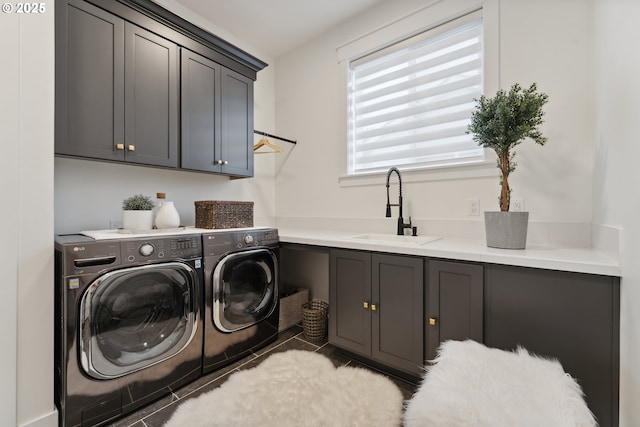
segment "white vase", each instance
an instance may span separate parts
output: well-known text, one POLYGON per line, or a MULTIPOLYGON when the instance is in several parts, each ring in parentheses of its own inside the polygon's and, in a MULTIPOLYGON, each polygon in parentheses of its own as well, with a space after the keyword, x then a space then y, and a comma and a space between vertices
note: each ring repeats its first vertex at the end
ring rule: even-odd
POLYGON ((153 227, 153 210, 123 210, 123 228, 126 230, 151 230, 153 227))
POLYGON ((180 219, 179 214, 175 207, 173 202, 165 201, 162 205, 157 214, 156 219, 156 229, 167 229, 178 228, 180 224, 180 219))

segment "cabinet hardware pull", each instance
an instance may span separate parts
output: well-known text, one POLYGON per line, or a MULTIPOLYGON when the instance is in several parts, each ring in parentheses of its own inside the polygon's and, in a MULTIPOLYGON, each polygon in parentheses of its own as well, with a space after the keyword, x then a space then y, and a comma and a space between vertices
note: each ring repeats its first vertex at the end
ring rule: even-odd
POLYGON ((133 145, 129 145, 128 147, 128 151, 135 151, 135 146, 133 145))
POLYGON ((219 165, 222 165, 223 164, 223 160, 218 160, 215 162, 219 165))
POLYGON ((431 326, 435 326, 437 322, 437 319, 434 317, 430 317, 429 320, 429 325, 431 326))
POLYGON ((363 307, 364 309, 368 309, 369 307, 369 303, 365 301, 364 303, 363 301, 363 307))
POLYGON ((376 304, 371 304, 371 309, 372 311, 376 311, 377 309, 377 308, 376 304))
POLYGON ((229 164, 228 163, 228 161, 226 160, 222 163, 225 165, 229 164))
POLYGON ((124 150, 124 145, 123 143, 119 143, 117 144, 116 145, 116 149, 119 150, 124 150))

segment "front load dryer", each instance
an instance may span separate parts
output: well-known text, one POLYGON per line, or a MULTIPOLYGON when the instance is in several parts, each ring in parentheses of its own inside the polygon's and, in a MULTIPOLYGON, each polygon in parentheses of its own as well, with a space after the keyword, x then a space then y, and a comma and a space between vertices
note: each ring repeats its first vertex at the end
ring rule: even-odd
POLYGON ((278 334, 279 312, 278 249, 279 243, 277 230, 269 228, 250 228, 252 229, 217 230, 202 234, 203 244, 205 277, 204 340, 203 372, 206 373, 219 368, 275 340, 278 334))

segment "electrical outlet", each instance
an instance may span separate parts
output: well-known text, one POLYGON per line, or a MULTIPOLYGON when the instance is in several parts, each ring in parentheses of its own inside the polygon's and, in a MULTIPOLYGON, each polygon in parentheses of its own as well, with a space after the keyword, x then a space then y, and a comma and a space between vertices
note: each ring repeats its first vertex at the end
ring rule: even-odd
POLYGON ((479 216, 480 212, 479 199, 468 199, 468 216, 479 216))
POLYGON ((510 210, 514 212, 521 212, 525 210, 524 203, 524 199, 520 198, 512 198, 510 204, 511 202, 510 210))

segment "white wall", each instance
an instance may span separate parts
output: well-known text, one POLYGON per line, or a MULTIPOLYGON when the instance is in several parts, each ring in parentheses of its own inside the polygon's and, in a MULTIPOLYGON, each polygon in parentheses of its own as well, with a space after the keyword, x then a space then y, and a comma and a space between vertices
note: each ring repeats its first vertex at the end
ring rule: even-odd
POLYGON ((255 178, 231 180, 224 176, 143 167, 64 158, 55 158, 55 234, 75 233, 85 230, 109 229, 117 221, 122 227, 122 200, 131 195, 140 193, 148 195, 155 199, 156 192, 165 192, 168 200, 173 201, 180 215, 182 225, 195 226, 195 213, 194 200, 234 200, 254 202, 254 224, 259 225, 271 225, 274 221, 273 157, 257 156, 255 163, 255 178))
MULTIPOLYGON (((0 384, 0 425, 16 425, 16 404, 17 376, 14 368, 17 364, 17 315, 18 271, 19 255, 16 249, 20 243, 20 234, 17 226, 10 226, 5 231, 7 244, 0 247, 0 269, 4 277, 0 302, 0 334, 3 338, 5 349, 0 355, 0 363, 4 368, 2 372, 3 380, 0 384)), ((6 209, 6 206, 18 206, 20 201, 20 192, 16 181, 20 175, 19 163, 8 159, 20 159, 20 146, 14 142, 20 139, 19 113, 19 86, 13 82, 19 81, 19 66, 17 61, 8 66, 0 67, 0 91, 2 95, 0 106, 0 140, 2 144, 4 162, 0 172, 0 180, 3 184, 2 197, 5 208, 0 210, 0 221, 4 224, 17 224, 21 215, 18 209, 6 209)), ((0 32, 0 51, 6 57, 19 58, 21 46, 15 40, 20 31, 19 18, 11 16, 4 19, 0 32)))
MULTIPOLYGON (((526 86, 535 81, 549 96, 544 134, 550 139, 546 147, 541 147, 528 141, 519 146, 517 158, 518 168, 512 176, 513 196, 523 198, 532 221, 587 224, 591 222, 593 147, 591 2, 582 0, 546 0, 534 2, 526 0, 486 0, 491 13, 485 24, 487 33, 498 34, 497 47, 489 46, 496 67, 489 70, 488 81, 497 81, 505 89, 516 81, 526 86)), ((286 217, 355 218, 381 218, 384 214, 385 194, 384 173, 373 186, 340 186, 339 177, 345 173, 346 129, 346 66, 337 62, 336 48, 423 7, 432 1, 408 1, 385 2, 319 38, 277 59, 276 94, 276 122, 279 133, 297 138, 299 142, 276 176, 276 205, 279 224, 287 225, 286 217)), ((481 210, 498 210, 499 179, 495 176, 465 179, 443 179, 405 184, 405 214, 414 218, 472 220, 481 227, 482 217, 467 217, 467 199, 479 198, 481 210)))
POLYGON ((1 220, 5 227, 6 240, 1 251, 0 261, 3 274, 0 327, 3 344, 0 360, 3 370, 0 385, 0 425, 56 426, 57 421, 53 400, 53 218, 53 78, 54 57, 53 36, 54 16, 53 1, 45 1, 45 13, 37 15, 21 15, 4 12, 0 18, 0 49, 5 59, 0 75, 0 91, 2 98, 0 109, 3 161, 1 176, 3 184, 3 211, 1 220))
POLYGON ((623 227, 622 239, 621 328, 620 411, 620 427, 640 426, 640 408, 637 403, 640 395, 640 319, 638 304, 640 300, 640 267, 637 262, 640 255, 640 223, 637 216, 640 211, 640 197, 635 186, 640 182, 640 171, 636 162, 640 155, 640 143, 638 139, 638 128, 640 89, 640 57, 635 53, 640 35, 637 19, 640 14, 640 3, 634 0, 596 0, 595 15, 596 94, 595 99, 597 123, 595 133, 597 138, 593 192, 594 196, 593 212, 594 223, 623 227))

